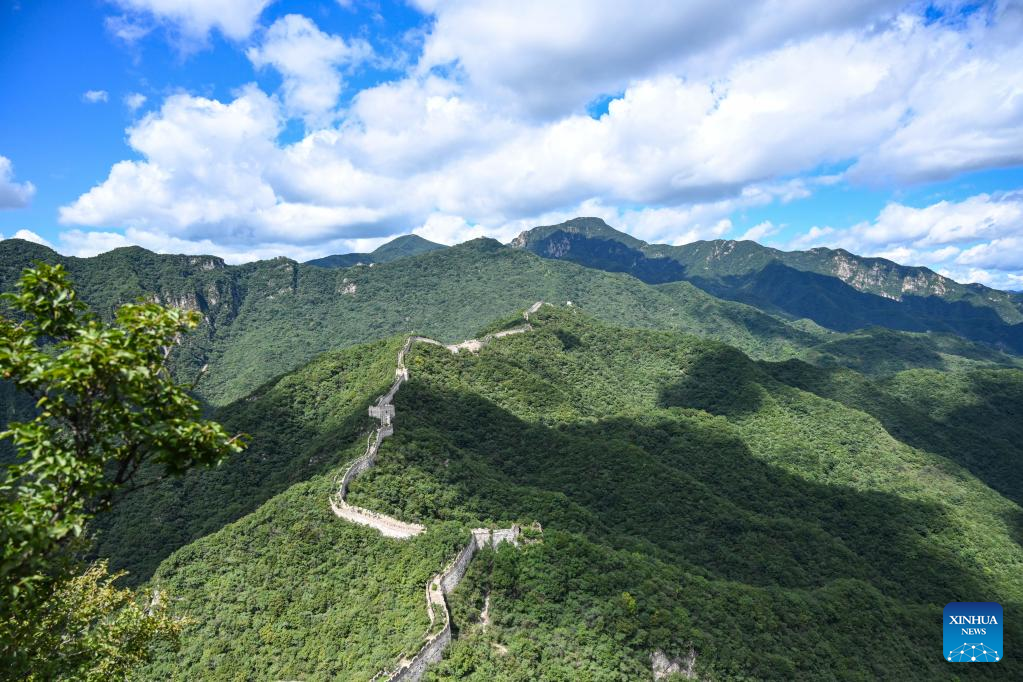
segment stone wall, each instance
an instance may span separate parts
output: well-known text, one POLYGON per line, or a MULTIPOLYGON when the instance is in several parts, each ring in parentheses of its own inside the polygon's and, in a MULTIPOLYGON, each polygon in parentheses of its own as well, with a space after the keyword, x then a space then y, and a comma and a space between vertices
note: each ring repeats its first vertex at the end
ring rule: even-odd
POLYGON ((451 639, 450 611, 445 597, 456 588, 463 578, 476 552, 487 544, 495 547, 502 542, 510 542, 517 545, 520 529, 517 525, 506 529, 472 529, 468 542, 442 573, 433 577, 427 586, 427 606, 432 626, 435 622, 433 611, 434 606, 441 609, 444 625, 440 632, 430 637, 412 660, 392 673, 381 672, 374 679, 385 679, 389 682, 407 681, 416 682, 420 679, 427 666, 440 660, 451 639))
POLYGON ((374 465, 380 445, 384 438, 393 433, 393 426, 389 424, 379 428, 371 438, 365 454, 352 462, 342 475, 336 485, 338 492, 329 499, 332 511, 339 517, 354 523, 371 527, 377 530, 384 536, 399 539, 407 539, 425 531, 425 527, 419 524, 404 522, 383 514, 349 504, 346 499, 350 482, 360 474, 374 465))
MULTIPOLYGON (((413 343, 421 342, 444 347, 454 353, 464 349, 475 352, 494 339, 529 331, 533 328, 528 324, 449 346, 427 337, 409 336, 398 355, 394 384, 369 409, 369 415, 379 421, 379 425, 368 441, 366 453, 352 462, 336 482, 337 491, 329 499, 330 507, 336 515, 352 522, 375 528, 385 536, 402 539, 412 537, 425 531, 425 526, 405 522, 370 510, 350 505, 346 500, 350 483, 360 474, 373 466, 382 441, 393 433, 395 413, 393 400, 401 385, 410 377, 404 361, 413 343)), ((450 613, 446 598, 461 582, 475 553, 481 548, 489 545, 495 547, 502 542, 509 542, 517 546, 520 530, 518 526, 505 529, 473 529, 466 545, 445 569, 431 579, 426 588, 427 609, 432 629, 438 619, 434 609, 439 610, 444 624, 440 631, 430 636, 413 658, 393 672, 382 671, 373 677, 373 681, 386 679, 390 682, 417 682, 429 665, 440 660, 451 639, 450 613)), ((524 317, 538 310, 543 302, 537 302, 524 313, 524 317)))
POLYGON ((526 324, 521 326, 487 335, 480 339, 470 339, 457 344, 447 345, 446 348, 453 353, 457 353, 462 350, 467 350, 470 352, 475 353, 495 339, 526 332, 532 329, 532 325, 526 324))
POLYGON ((450 622, 438 634, 431 637, 410 662, 387 677, 388 682, 418 682, 428 666, 441 660, 444 652, 451 640, 451 633, 450 622))
POLYGON ((521 530, 519 526, 515 525, 510 528, 504 529, 497 529, 492 532, 490 543, 494 547, 495 547, 502 542, 508 542, 518 547, 518 541, 521 530))
POLYGON ((459 553, 453 562, 446 571, 442 574, 441 581, 441 586, 444 594, 450 594, 457 586, 461 581, 464 576, 469 564, 477 550, 477 543, 473 537, 459 553))

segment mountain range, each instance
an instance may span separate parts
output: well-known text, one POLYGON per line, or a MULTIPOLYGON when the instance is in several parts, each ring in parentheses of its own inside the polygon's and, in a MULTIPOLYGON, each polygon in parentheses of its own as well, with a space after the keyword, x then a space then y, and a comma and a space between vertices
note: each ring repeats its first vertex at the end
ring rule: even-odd
MULTIPOLYGON (((205 365, 209 369, 196 389, 211 404, 225 404, 330 349, 402 332, 423 333, 449 342, 465 338, 490 320, 519 310, 536 300, 571 302, 605 321, 631 326, 685 330, 730 343, 759 359, 805 358, 823 365, 847 366, 870 372, 913 366, 949 367, 965 363, 1016 365, 1023 325, 1018 295, 957 284, 923 269, 905 269, 904 277, 932 277, 945 293, 895 300, 851 286, 839 277, 796 269, 766 256, 780 253, 797 263, 815 252, 783 254, 749 242, 703 242, 692 246, 685 264, 674 256, 636 257, 643 253, 675 253, 690 247, 646 246, 596 219, 580 218, 560 226, 535 228, 506 246, 483 238, 444 248, 409 235, 376 249, 373 263, 346 267, 303 264, 281 258, 233 266, 214 256, 159 255, 137 247, 120 248, 92 258, 64 257, 43 246, 17 239, 0 241, 0 289, 10 290, 22 269, 36 260, 64 263, 88 304, 101 315, 110 316, 118 304, 141 297, 202 312, 205 321, 175 357, 181 378, 192 382, 205 365), (666 279, 668 270, 680 275, 683 270, 700 274, 689 279, 666 279), (742 246, 722 256, 729 244, 742 246), (787 310, 771 302, 781 299, 787 310)), ((872 269, 871 260, 849 257, 859 271, 872 269)))
MULTIPOLYGON (((445 601, 451 641, 425 671, 426 680, 650 679, 655 662, 683 679, 940 679, 949 673, 938 653, 942 607, 949 601, 997 601, 1004 607, 1006 651, 1023 648, 1023 465, 1023 361, 1017 339, 1023 316, 1020 295, 954 282, 930 271, 836 251, 781 252, 750 242, 702 242, 678 247, 645 244, 590 217, 525 232, 508 245, 484 238, 446 248, 408 235, 369 253, 334 256, 304 264, 281 258, 234 266, 212 256, 160 255, 135 247, 74 259, 22 240, 0 241, 0 289, 10 290, 22 269, 36 260, 65 264, 84 300, 102 317, 137 297, 201 311, 204 323, 171 356, 177 377, 192 382, 213 418, 252 437, 249 449, 216 468, 150 483, 95 520, 91 556, 130 571, 125 582, 163 589, 186 624, 179 650, 161 649, 138 677, 145 680, 322 679, 366 680, 411 663, 441 633, 428 584, 463 553, 470 529, 522 527, 522 541, 479 548, 445 601), (351 505, 426 531, 401 540, 339 517, 332 506, 343 473, 366 452, 389 389, 395 411, 374 462, 347 488, 351 505)), ((961 679, 1023 676, 1017 656, 994 665, 957 667, 961 679)), ((0 409, 7 420, 33 407, 0 382, 0 409)))
MULTIPOLYGON (((1001 602, 1010 619, 1023 599, 1019 451, 1023 370, 911 370, 874 380, 848 369, 821 369, 801 361, 755 361, 728 345, 679 332, 628 329, 604 324, 572 306, 546 306, 530 317, 531 331, 493 341, 474 354, 417 343, 405 361, 411 376, 395 397, 394 435, 381 446, 376 466, 355 480, 349 491, 352 504, 428 528, 414 539, 396 540, 336 517, 328 503, 341 470, 365 448, 366 409, 391 381, 402 336, 331 352, 215 413, 219 421, 254 436, 249 451, 224 466, 147 488, 100 521, 96 552, 173 595, 189 622, 180 651, 160 654, 141 679, 367 679, 411 657, 433 630, 422 602, 423 587, 458 551, 467 528, 542 525, 542 534, 530 544, 479 551, 449 601, 457 636, 426 679, 647 679, 653 652, 691 664, 702 679, 940 678, 945 672, 934 633, 945 603, 966 598, 1001 602), (880 660, 861 653, 880 650, 903 652, 880 660)), ((1005 648, 1023 646, 1023 631, 1007 620, 1005 648)), ((1012 676, 1019 664, 1008 659, 998 672, 1012 676)), ((962 678, 987 677, 981 668, 964 670, 962 678)), ((515 315, 479 331, 508 328, 515 315)))
POLYGON ((718 297, 749 304, 784 317, 810 319, 830 329, 846 332, 875 325, 901 330, 949 332, 1016 352, 1023 352, 1023 295, 1001 291, 978 284, 961 284, 923 267, 906 267, 882 258, 864 258, 840 249, 815 248, 809 251, 784 252, 749 241, 719 240, 694 242, 679 246, 649 244, 614 229, 598 218, 577 218, 558 225, 538 227, 520 234, 511 244, 551 259, 567 260, 602 270, 628 273, 652 285, 685 280, 718 297))

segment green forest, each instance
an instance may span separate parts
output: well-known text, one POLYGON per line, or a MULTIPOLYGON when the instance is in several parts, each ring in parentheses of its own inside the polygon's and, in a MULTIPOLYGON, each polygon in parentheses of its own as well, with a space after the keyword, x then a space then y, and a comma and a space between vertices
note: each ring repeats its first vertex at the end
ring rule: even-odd
POLYGON ((1023 0, 897 0, 646 0, 0 0, 0 682, 1023 682, 1023 0))
POLYGON ((175 354, 178 378, 190 382, 198 378, 200 368, 207 367, 195 390, 210 405, 221 406, 246 396, 266 382, 302 366, 321 353, 398 334, 419 333, 450 343, 468 338, 496 319, 514 315, 537 300, 574 304, 603 321, 623 326, 681 331, 729 343, 757 359, 773 360, 797 358, 875 373, 921 366, 943 369, 982 366, 1020 366, 1020 357, 942 332, 899 332, 871 327, 840 333, 805 319, 796 319, 715 297, 684 281, 651 286, 631 276, 548 259, 485 238, 375 265, 332 268, 301 264, 283 258, 231 266, 212 256, 159 255, 137 247, 116 249, 92 258, 68 258, 33 243, 13 239, 0 241, 0 289, 9 290, 23 269, 37 260, 65 265, 82 298, 98 315, 109 316, 118 305, 141 298, 201 311, 202 323, 175 354))
MULTIPOLYGON (((332 477, 363 449, 370 424, 364 408, 389 384, 401 337, 330 353, 215 413, 226 427, 251 433, 251 449, 219 468, 155 487, 102 520, 97 553, 174 595, 175 610, 188 619, 179 652, 165 651, 143 672, 143 679, 367 678, 415 651, 428 626, 421 593, 428 578, 456 553, 469 527, 542 523, 540 541, 480 552, 452 600, 456 639, 442 662, 430 668, 427 679, 615 680, 647 678, 654 649, 681 658, 693 651, 700 679, 907 679, 946 674, 936 653, 942 605, 951 600, 997 600, 1006 608, 1006 649, 1023 646, 1023 633, 1013 622, 1023 596, 1017 444, 1023 372, 1012 368, 947 371, 912 369, 880 377, 793 361, 755 361, 729 345, 684 334, 610 327, 575 307, 547 306, 531 317, 533 332, 500 339, 473 355, 417 343, 407 361, 412 379, 396 394, 396 435, 384 442, 379 462, 352 484, 351 503, 428 525, 428 533, 400 542, 334 517, 327 504, 332 477), (900 651, 898 657, 861 655, 876 650, 900 651), (488 623, 479 619, 487 599, 488 623)), ((1007 658, 1000 666, 968 668, 967 677, 1003 674, 1017 663, 1007 658)))
MULTIPOLYGON (((423 588, 465 546, 471 528, 523 526, 525 542, 481 549, 451 597, 453 643, 425 675, 428 680, 648 680, 653 653, 689 663, 700 680, 941 679, 947 673, 936 653, 943 604, 956 600, 997 600, 1006 612, 1006 650, 1023 645, 1016 619, 1023 597, 1020 441, 1023 430, 1023 366, 1018 356, 947 333, 898 331, 873 325, 846 333, 712 296, 685 281, 652 284, 481 240, 366 266, 327 268, 280 259, 230 267, 211 257, 165 256, 124 248, 93 259, 63 258, 38 246, 12 240, 0 243, 0 275, 8 288, 29 256, 60 261, 99 320, 112 320, 119 305, 137 299, 198 311, 197 330, 181 338, 168 367, 204 401, 204 416, 245 439, 247 447, 214 466, 167 478, 156 466, 141 467, 138 490, 120 497, 88 525, 83 559, 107 561, 120 586, 166 595, 166 612, 181 632, 159 644, 135 679, 368 679, 413 657, 430 629, 423 588), (521 325, 524 308, 537 299, 554 301, 530 316, 531 331, 498 339, 474 353, 415 343, 405 361, 411 376, 395 396, 395 430, 372 467, 351 483, 350 503, 428 527, 410 540, 394 540, 334 516, 328 501, 340 473, 363 452, 375 425, 366 410, 393 383, 397 353, 411 332, 450 342, 521 325)), ((5 381, 0 398, 6 422, 33 415, 33 403, 5 381)), ((1017 674, 1011 656, 998 665, 963 668, 963 678, 1017 674)), ((5 461, 16 456, 5 440, 5 461)))

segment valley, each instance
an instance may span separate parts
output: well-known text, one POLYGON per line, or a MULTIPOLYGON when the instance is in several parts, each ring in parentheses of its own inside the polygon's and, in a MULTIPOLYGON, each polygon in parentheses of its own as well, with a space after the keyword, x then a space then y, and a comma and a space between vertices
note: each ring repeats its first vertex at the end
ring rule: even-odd
MULTIPOLYGON (((193 623, 177 656, 158 659, 145 676, 185 680, 199 671, 211 680, 251 675, 369 678, 417 650, 431 623, 423 607, 423 588, 460 549, 470 528, 544 525, 534 544, 481 548, 450 599, 453 639, 449 651, 422 679, 588 676, 598 679, 648 676, 654 651, 684 660, 692 650, 698 675, 727 678, 744 671, 760 678, 878 673, 841 651, 884 646, 913 651, 930 636, 924 623, 963 590, 999 601, 1012 613, 1023 594, 1016 529, 1021 515, 1018 503, 994 490, 982 442, 970 449, 964 421, 947 418, 953 402, 932 405, 917 415, 921 423, 885 424, 889 416, 857 401, 858 392, 906 402, 915 369, 882 383, 848 370, 825 370, 797 362, 756 362, 730 347, 684 334, 608 327, 574 307, 545 306, 530 317, 532 332, 499 338, 473 352, 457 352, 428 343, 412 344, 403 358, 409 377, 393 395, 393 434, 381 442, 375 464, 349 483, 349 503, 427 529, 401 541, 336 518, 327 503, 345 463, 365 449, 365 416, 389 386, 403 338, 328 355, 218 415, 227 424, 279 404, 278 422, 254 421, 254 450, 219 470, 185 478, 186 492, 163 486, 118 514, 100 549, 114 557, 131 555, 136 542, 117 527, 150 536, 175 498, 202 507, 242 504, 220 529, 189 543, 162 561, 151 580, 177 596, 193 623), (257 505, 250 498, 270 461, 257 444, 287 421, 306 423, 310 435, 293 432, 293 443, 319 458, 318 471, 257 505), (337 402, 329 388, 370 378, 383 388, 337 402), (943 440, 962 444, 954 460, 937 446, 943 440), (844 613, 842 629, 810 627, 844 613), (332 400, 337 417, 318 418, 324 399, 332 400), (336 441, 337 423, 360 424, 336 441), (486 600, 491 626, 476 625, 486 600), (234 470, 230 488, 217 480, 234 470), (591 622, 585 635, 570 624, 591 622)), ((885 668, 885 674, 908 674, 938 664, 923 654, 885 668)), ((1016 424, 979 411, 972 424, 1016 424)), ((1019 369, 988 370, 1019 387, 1019 369)), ((489 328, 499 331, 519 324, 512 315, 489 328)), ((1007 626, 1007 642, 1018 642, 1019 632, 1007 626)))

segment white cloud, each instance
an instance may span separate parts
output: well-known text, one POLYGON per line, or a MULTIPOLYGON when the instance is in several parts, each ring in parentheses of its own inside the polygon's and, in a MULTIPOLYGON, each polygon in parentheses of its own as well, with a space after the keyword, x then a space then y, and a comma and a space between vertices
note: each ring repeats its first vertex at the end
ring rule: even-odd
POLYGON ((956 258, 956 263, 1006 271, 1023 271, 1023 229, 1017 235, 995 239, 990 242, 976 245, 965 250, 956 258))
POLYGON ((13 238, 21 239, 52 248, 53 246, 49 241, 32 231, 25 229, 20 229, 13 234, 13 238))
MULTIPOLYGON (((19 239, 39 244, 50 248, 54 248, 52 244, 44 238, 32 231, 25 229, 19 229, 10 238, 15 239, 19 239)), ((4 235, 0 235, 0 240, 4 239, 4 235)))
POLYGON ((960 244, 973 240, 993 237, 1023 231, 1023 192, 994 196, 987 194, 977 195, 958 202, 942 201, 920 209, 896 203, 887 204, 874 222, 853 228, 857 241, 865 245, 881 245, 895 242, 910 243, 916 247, 927 247, 950 244, 960 244))
POLYGON ((89 90, 82 94, 83 101, 90 103, 108 102, 108 92, 104 90, 89 90))
MULTIPOLYGON (((597 215, 647 241, 673 243, 732 235, 736 211, 806 197, 819 185, 873 181, 880 162, 894 179, 939 176, 979 165, 1001 165, 1023 145, 1014 143, 1023 113, 1016 105, 1023 49, 1009 37, 1018 19, 982 10, 956 28, 905 14, 892 18, 886 2, 826 4, 801 0, 781 11, 773 0, 751 3, 748 12, 725 11, 719 3, 662 3, 643 12, 617 2, 594 9, 590 3, 475 3, 421 1, 435 17, 420 64, 404 77, 357 92, 346 110, 338 110, 343 68, 367 56, 369 49, 322 32, 310 20, 292 14, 277 21, 248 53, 254 65, 277 68, 283 76, 282 100, 248 86, 227 102, 177 93, 131 127, 127 140, 141 160, 119 162, 104 181, 60 211, 63 224, 106 229, 113 225, 238 253, 286 245, 302 251, 333 240, 372 239, 413 228, 446 242, 486 233, 506 240, 519 229, 576 215, 597 215), (313 130, 291 145, 277 140, 288 116, 302 116, 313 130), (605 92, 620 92, 599 120, 582 113, 582 105, 605 92), (955 105, 957 88, 968 87, 970 104, 955 105), (852 170, 839 176, 830 169, 852 164, 852 170), (972 134, 978 145, 963 143, 972 134)), ((893 203, 875 220, 850 230, 821 225, 794 240, 793 246, 848 245, 935 262, 950 262, 977 244, 1006 236, 983 222, 1005 223, 1007 206, 956 204, 956 218, 893 203)), ((757 225, 748 236, 768 237, 771 226, 757 225)))
POLYGON ((549 117, 576 111, 599 94, 619 92, 637 80, 680 70, 702 78, 715 66, 807 36, 861 24, 873 16, 881 16, 903 3, 883 0, 831 3, 797 0, 781 6, 770 0, 750 0, 738 12, 715 1, 623 3, 615 0, 495 0, 484 4, 467 0, 415 0, 419 8, 435 16, 435 24, 425 43, 420 70, 455 63, 475 90, 506 105, 549 117))
POLYGON ((218 243, 236 248, 238 244, 285 243, 298 244, 344 237, 374 236, 345 233, 380 224, 388 209, 357 204, 327 205, 292 201, 278 194, 268 178, 290 174, 287 158, 274 143, 283 123, 277 104, 254 86, 246 86, 230 104, 181 94, 169 97, 159 111, 148 114, 129 130, 128 144, 146 159, 142 161, 123 161, 114 165, 107 180, 59 211, 61 223, 94 226, 121 225, 139 230, 161 231, 170 236, 191 241, 215 237, 218 243))
MULTIPOLYGON (((149 17, 169 26, 187 40, 203 42, 214 28, 231 40, 243 40, 251 34, 261 13, 273 0, 112 0, 123 9, 143 17, 149 17)), ((113 27, 108 21, 108 28, 114 30, 115 34, 129 42, 136 40, 147 32, 140 27, 140 23, 129 16, 120 18, 113 27)))
POLYGON ((30 182, 18 183, 14 181, 13 164, 8 158, 0 155, 0 209, 22 208, 28 205, 35 193, 35 186, 30 182))
POLYGON ((431 214, 422 225, 413 230, 414 233, 428 240, 444 244, 452 244, 483 236, 493 236, 491 232, 486 231, 480 226, 471 226, 462 217, 439 214, 431 214))
POLYGON ((333 240, 310 246, 298 246, 288 243, 265 243, 251 246, 241 245, 228 246, 206 239, 194 240, 180 239, 158 232, 129 228, 123 233, 98 230, 67 230, 60 235, 59 251, 67 255, 89 257, 117 248, 135 245, 157 252, 202 255, 212 254, 221 256, 229 263, 234 264, 285 256, 301 261, 309 260, 336 253, 369 252, 393 236, 367 239, 345 239, 333 240))
POLYGON ((114 36, 129 46, 133 45, 150 33, 153 27, 139 18, 125 15, 107 17, 104 21, 105 28, 114 36))
POLYGON ((290 14, 279 19, 268 29, 259 46, 249 48, 246 53, 251 62, 258 68, 271 66, 281 73, 283 80, 283 93, 285 105, 291 115, 303 118, 310 127, 320 127, 332 121, 342 87, 340 67, 364 61, 373 53, 369 44, 362 40, 346 42, 343 38, 320 31, 312 21, 302 15, 290 14))
POLYGON ((143 106, 147 100, 146 96, 140 93, 130 93, 124 96, 123 101, 125 105, 130 111, 135 112, 143 106))
POLYGON ((157 224, 164 230, 187 233, 209 223, 217 223, 228 229, 247 213, 273 207, 277 203, 274 191, 262 178, 264 163, 274 150, 273 140, 281 126, 276 106, 271 99, 254 87, 247 87, 231 104, 180 94, 168 97, 160 111, 146 115, 128 131, 128 144, 145 157, 147 161, 123 161, 114 165, 107 180, 62 209, 59 216, 62 222, 97 226, 119 224, 131 227, 145 227, 157 224))
POLYGON ((758 223, 747 230, 737 239, 741 240, 749 240, 761 242, 767 237, 771 236, 777 233, 780 228, 768 220, 758 223))
POLYGON ((806 233, 793 239, 788 243, 787 248, 794 250, 802 250, 824 245, 833 241, 833 236, 836 232, 835 228, 824 226, 812 226, 806 233))
POLYGON ((906 83, 906 115, 897 130, 863 155, 849 173, 850 178, 860 181, 914 181, 942 179, 970 170, 1023 164, 1023 70, 1018 67, 1023 61, 1023 12, 1015 2, 998 4, 997 18, 992 18, 982 11, 972 20, 965 33, 939 32, 918 28, 914 33, 931 35, 933 42, 927 51, 927 63, 918 78, 906 83))

